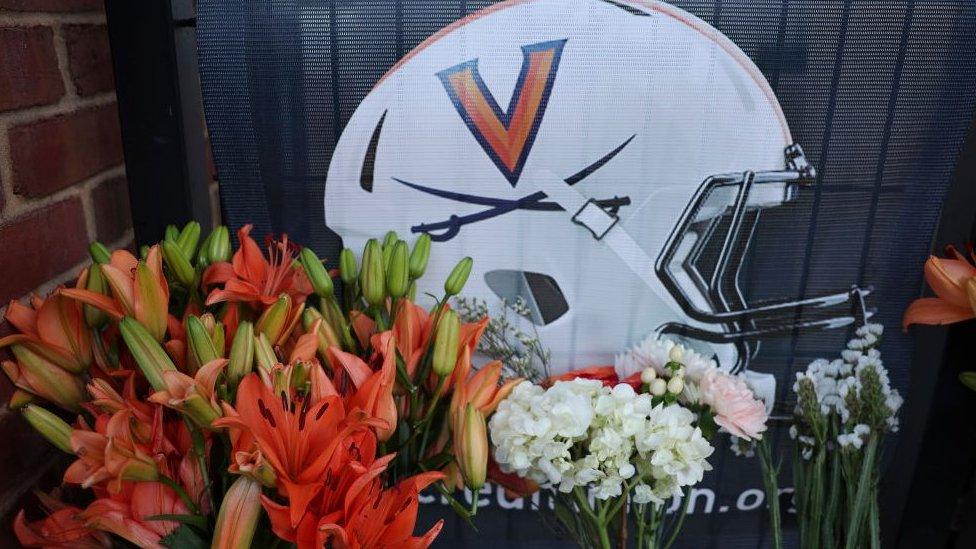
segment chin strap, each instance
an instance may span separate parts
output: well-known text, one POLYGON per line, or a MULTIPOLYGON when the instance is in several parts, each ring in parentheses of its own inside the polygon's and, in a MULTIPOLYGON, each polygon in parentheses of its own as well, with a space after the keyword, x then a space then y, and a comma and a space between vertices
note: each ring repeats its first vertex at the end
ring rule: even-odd
POLYGON ((558 214, 568 216, 573 223, 588 231, 593 238, 604 244, 618 256, 634 274, 638 276, 657 296, 667 303, 674 302, 661 285, 656 282, 654 261, 624 229, 619 223, 620 219, 614 208, 603 208, 597 201, 586 197, 549 170, 539 170, 521 178, 519 186, 533 192, 544 192, 548 199, 558 204, 565 211, 558 214))

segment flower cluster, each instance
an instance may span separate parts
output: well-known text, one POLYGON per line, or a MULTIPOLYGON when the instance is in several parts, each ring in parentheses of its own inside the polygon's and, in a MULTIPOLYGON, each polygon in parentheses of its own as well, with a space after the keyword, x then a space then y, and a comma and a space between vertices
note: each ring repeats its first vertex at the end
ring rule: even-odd
POLYGON ((445 294, 431 311, 412 302, 417 280, 425 270, 432 239, 422 235, 411 248, 394 233, 368 243, 360 262, 349 249, 341 253, 338 271, 328 272, 315 253, 286 239, 268 239, 266 252, 251 238, 249 225, 238 230, 239 250, 232 250, 228 230, 221 226, 202 240, 198 223, 183 228, 169 227, 164 241, 135 253, 91 245, 92 263, 71 287, 60 287, 47 299, 33 298, 29 306, 12 302, 5 315, 19 332, 0 339, 13 355, 2 367, 17 388, 9 404, 56 447, 76 458, 64 474, 65 483, 89 489, 93 500, 83 509, 43 498, 50 516, 30 523, 22 512, 14 524, 19 540, 27 546, 102 545, 111 534, 141 547, 182 545, 232 547, 271 544, 273 535, 302 547, 428 546, 440 530, 440 523, 414 537, 419 492, 435 482, 448 498, 448 487, 481 488, 489 471, 486 419, 520 379, 501 383, 502 364, 496 361, 475 369, 471 359, 489 319, 464 324, 446 303, 462 290, 471 268, 471 258, 462 259, 444 284, 445 294), (270 532, 257 531, 262 513, 270 519, 270 532), (345 282, 341 297, 333 290, 335 274, 345 282))
MULTIPOLYGON (((714 360, 669 339, 661 339, 652 334, 634 347, 616 357, 614 371, 618 379, 629 382, 637 378, 640 382, 649 383, 653 393, 655 378, 670 382, 677 378, 682 380, 678 400, 698 411, 704 411, 714 418, 716 424, 731 435, 747 440, 759 440, 766 429, 768 406, 756 395, 745 376, 730 374, 719 369, 714 360)), ((668 386, 669 390, 676 387, 668 386)))
POLYGON ((635 501, 661 503, 667 498, 680 494, 681 487, 696 484, 710 467, 706 459, 714 450, 694 424, 695 415, 678 404, 654 403, 651 394, 635 392, 629 384, 619 384, 611 388, 596 380, 578 378, 566 381, 558 381, 548 389, 526 382, 519 384, 508 398, 500 403, 489 424, 496 459, 504 471, 512 471, 540 483, 550 483, 566 494, 578 487, 593 487, 596 498, 603 500, 620 496, 626 490, 633 489, 635 501))
POLYGON ((869 435, 898 431, 898 411, 904 401, 897 390, 893 389, 877 348, 884 329, 880 324, 868 324, 857 329, 855 338, 850 340, 840 359, 830 361, 823 359, 814 360, 804 372, 797 372, 793 388, 797 396, 795 421, 790 430, 791 437, 799 442, 803 458, 810 459, 819 446, 836 443, 840 449, 861 449, 869 435), (835 417, 839 428, 835 435, 831 430, 835 417))

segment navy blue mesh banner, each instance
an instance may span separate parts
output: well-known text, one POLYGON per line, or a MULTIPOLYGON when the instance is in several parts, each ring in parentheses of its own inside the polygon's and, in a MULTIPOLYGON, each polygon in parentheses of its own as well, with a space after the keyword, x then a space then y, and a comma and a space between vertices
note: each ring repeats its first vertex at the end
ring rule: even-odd
MULTIPOLYGON (((779 101, 793 137, 818 173, 814 185, 783 206, 764 212, 752 240, 751 253, 738 272, 741 292, 755 302, 790 295, 801 299, 855 286, 872 289, 867 302, 886 329, 882 352, 894 385, 905 395, 910 384, 911 340, 899 330, 902 311, 921 291, 922 270, 976 100, 976 4, 964 0, 840 1, 810 0, 676 1, 672 3, 710 24, 734 42, 762 72, 779 101)), ((386 72, 412 49, 439 30, 495 2, 454 0, 199 0, 197 21, 200 67, 208 127, 219 179, 224 220, 232 229, 253 222, 255 235, 282 233, 335 259, 342 242, 326 225, 325 192, 333 152, 354 111, 386 72)), ((723 440, 710 460, 716 468, 696 490, 680 547, 758 547, 767 545, 758 463, 733 456, 723 440)), ((514 502, 488 487, 476 531, 470 530, 434 497, 419 519, 426 524, 439 515, 448 519, 439 546, 560 547, 529 502, 514 502)), ((788 408, 793 374, 818 357, 834 358, 851 334, 847 328, 809 333, 797 330, 782 337, 763 339, 748 368, 777 376, 778 401, 788 408)), ((786 456, 791 445, 783 425, 769 433, 786 456)), ((740 129, 742 140, 759 138, 747 124, 740 129)), ((780 484, 790 487, 788 458, 780 484)), ((793 541, 792 520, 786 516, 787 541, 793 541)), ((892 445, 888 452, 916 451, 892 445)))

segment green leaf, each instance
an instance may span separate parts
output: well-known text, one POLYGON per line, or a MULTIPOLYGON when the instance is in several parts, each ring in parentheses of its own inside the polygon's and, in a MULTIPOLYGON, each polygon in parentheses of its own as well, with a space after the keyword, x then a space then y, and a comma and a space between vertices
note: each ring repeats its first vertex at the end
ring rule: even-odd
POLYGON ((173 521, 182 523, 182 524, 194 526, 201 529, 206 530, 208 526, 206 518, 200 515, 184 514, 160 514, 146 517, 145 520, 158 521, 173 521))
POLYGON ((183 524, 168 535, 160 540, 161 545, 171 548, 186 549, 207 549, 210 544, 193 528, 185 524, 183 524))
POLYGON ((976 392, 976 371, 970 371, 961 373, 959 377, 960 381, 970 389, 976 392))

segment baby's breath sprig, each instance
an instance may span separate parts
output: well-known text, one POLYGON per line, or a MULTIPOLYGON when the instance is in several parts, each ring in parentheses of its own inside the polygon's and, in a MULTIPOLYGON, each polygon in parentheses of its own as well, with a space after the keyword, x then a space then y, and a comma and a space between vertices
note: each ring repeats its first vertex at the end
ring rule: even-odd
POLYGON ((525 300, 519 296, 512 304, 503 298, 499 310, 490 315, 487 302, 483 299, 458 296, 454 300, 454 306, 462 321, 466 323, 475 322, 489 315, 490 321, 483 334, 477 350, 491 358, 502 362, 505 378, 523 377, 534 382, 539 382, 548 378, 551 359, 551 351, 543 345, 533 324, 532 333, 528 334, 522 331, 519 325, 508 317, 511 311, 522 318, 529 319, 531 312, 525 300))

